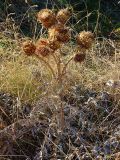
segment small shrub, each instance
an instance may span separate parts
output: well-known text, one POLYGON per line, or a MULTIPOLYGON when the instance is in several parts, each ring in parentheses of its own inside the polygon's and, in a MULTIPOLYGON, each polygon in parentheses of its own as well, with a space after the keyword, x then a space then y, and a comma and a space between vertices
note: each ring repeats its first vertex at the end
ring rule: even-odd
MULTIPOLYGON (((67 22, 72 15, 72 10, 68 8, 64 8, 66 9, 61 9, 56 15, 53 11, 49 9, 44 9, 40 11, 37 15, 37 19, 42 25, 44 27, 49 30, 48 31, 48 38, 44 39, 42 38, 38 39, 38 40, 35 45, 31 41, 27 41, 23 43, 23 50, 26 55, 36 56, 38 58, 43 62, 44 62, 47 67, 51 70, 53 77, 56 81, 58 85, 58 95, 62 96, 63 92, 63 87, 64 79, 66 76, 66 70, 68 66, 69 63, 73 60, 80 63, 85 59, 86 54, 86 50, 88 50, 91 46, 94 40, 94 36, 93 33, 87 31, 83 31, 80 33, 75 37, 77 46, 77 55, 75 51, 75 56, 74 53, 66 63, 62 63, 62 56, 59 51, 58 49, 62 48, 63 44, 64 44, 70 41, 71 37, 71 32, 69 27, 67 27, 67 22), (57 67, 57 69, 50 64, 50 58, 53 58, 57 67)), ((61 127, 63 130, 64 126, 64 116, 63 105, 61 101, 61 127)))

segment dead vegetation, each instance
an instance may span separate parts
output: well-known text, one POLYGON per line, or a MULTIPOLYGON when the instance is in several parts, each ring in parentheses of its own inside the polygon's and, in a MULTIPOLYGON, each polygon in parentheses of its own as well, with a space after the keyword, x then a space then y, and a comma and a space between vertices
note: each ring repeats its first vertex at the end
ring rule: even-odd
MULTIPOLYGON (((68 66, 63 86, 64 92, 60 97, 57 96, 58 86, 52 78, 52 75, 49 69, 46 69, 42 62, 33 57, 26 58, 26 56, 22 54, 21 47, 21 43, 26 39, 21 36, 21 38, 12 37, 1 33, 0 38, 0 160, 8 159, 13 160, 55 160, 59 159, 72 160, 107 160, 111 159, 116 160, 120 160, 120 100, 120 67, 119 60, 120 58, 119 43, 103 38, 99 41, 96 37, 95 43, 91 49, 87 52, 85 60, 82 64, 72 62, 68 66), (64 106, 65 122, 66 125, 62 133, 59 126, 59 116, 61 100, 64 106)), ((68 45, 64 45, 60 52, 63 56, 63 61, 68 60, 71 55, 75 52, 73 43, 69 41, 68 45)), ((51 61, 52 67, 55 68, 52 58, 51 61)))

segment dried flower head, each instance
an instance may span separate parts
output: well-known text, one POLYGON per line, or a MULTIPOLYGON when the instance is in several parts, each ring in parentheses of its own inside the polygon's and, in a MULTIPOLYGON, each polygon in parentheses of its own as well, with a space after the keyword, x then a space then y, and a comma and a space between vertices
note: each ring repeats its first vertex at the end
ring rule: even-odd
POLYGON ((36 45, 36 46, 40 45, 44 45, 48 46, 49 44, 48 39, 44 38, 41 38, 37 40, 36 45))
POLYGON ((61 42, 57 40, 53 39, 54 40, 49 40, 49 47, 53 50, 55 51, 56 50, 60 48, 61 46, 61 42))
POLYGON ((67 8, 66 9, 62 9, 58 12, 56 17, 58 21, 59 22, 63 24, 65 24, 70 17, 71 15, 71 9, 67 8))
POLYGON ((38 13, 37 18, 40 23, 42 23, 42 24, 45 28, 49 28, 50 27, 56 23, 56 17, 54 13, 49 9, 43 9, 39 12, 38 13))
POLYGON ((29 41, 25 41, 22 45, 23 50, 26 55, 30 56, 34 54, 36 49, 36 47, 33 43, 32 41, 28 40, 29 41))
POLYGON ((70 33, 70 32, 69 28, 68 28, 61 24, 57 24, 53 26, 48 30, 49 38, 50 39, 58 40, 59 41, 65 43, 69 41, 71 36, 70 33))
POLYGON ((94 34, 93 33, 88 31, 86 32, 87 31, 82 31, 82 33, 81 31, 77 37, 77 42, 80 46, 82 48, 89 49, 91 47, 94 40, 94 34))
POLYGON ((81 54, 76 54, 74 58, 74 61, 77 62, 81 63, 81 62, 85 60, 86 55, 83 53, 79 53, 81 54))
POLYGON ((43 45, 39 45, 38 47, 37 45, 36 51, 36 55, 42 55, 44 57, 48 56, 50 54, 50 50, 47 46, 43 45))
POLYGON ((34 52, 38 55, 42 55, 44 57, 48 56, 51 52, 51 49, 49 48, 49 44, 47 39, 39 39, 36 43, 36 52, 34 52))

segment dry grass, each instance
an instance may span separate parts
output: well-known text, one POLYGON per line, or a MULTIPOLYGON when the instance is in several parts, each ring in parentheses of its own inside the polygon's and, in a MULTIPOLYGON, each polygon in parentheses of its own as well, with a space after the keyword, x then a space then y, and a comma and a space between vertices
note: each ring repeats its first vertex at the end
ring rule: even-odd
MULTIPOLYGON (((93 89, 97 91, 101 91, 105 90, 111 92, 113 92, 113 88, 109 87, 106 86, 106 82, 110 80, 117 81, 119 81, 120 79, 120 66, 119 62, 120 56, 120 51, 117 46, 114 49, 112 47, 112 43, 109 44, 109 46, 104 45, 105 41, 106 40, 99 42, 96 41, 96 42, 92 49, 89 52, 88 50, 87 56, 85 62, 80 65, 79 63, 77 64, 76 65, 73 61, 70 65, 69 68, 69 74, 68 72, 69 79, 74 85, 77 84, 81 84, 85 86, 87 88, 93 89), (97 46, 98 44, 99 43, 102 43, 102 46, 98 48, 97 46), (110 47, 112 48, 111 50, 112 52, 111 54, 109 53, 110 47), (108 53, 108 55, 104 55, 104 51, 106 53, 108 53), (97 45, 95 44, 97 43, 97 45)), ((115 89, 114 88, 114 92, 120 93, 119 87, 115 89)), ((107 39, 106 41, 108 41, 107 39)))
POLYGON ((4 44, 4 46, 0 46, 0 55, 1 59, 0 66, 0 90, 2 91, 11 93, 19 97, 19 99, 27 101, 34 101, 39 95, 40 92, 41 94, 41 90, 39 89, 42 85, 42 83, 40 80, 41 77, 39 77, 39 80, 35 77, 34 73, 38 68, 38 63, 36 60, 29 58, 24 57, 21 53, 21 50, 20 45, 18 45, 17 41, 13 41, 11 39, 6 40, 6 38, 4 37, 0 40, 0 44, 4 44), (8 44, 12 41, 12 43, 11 45, 8 44))
MULTIPOLYGON (((49 97, 48 92, 52 92, 55 96, 57 89, 58 91, 57 86, 54 82, 51 72, 37 59, 33 57, 27 57, 23 55, 21 49, 19 41, 6 38, 3 35, 0 40, 0 91, 8 92, 18 97, 19 101, 30 102, 34 103, 37 99, 41 99, 37 103, 37 105, 33 105, 33 109, 30 114, 26 119, 20 119, 18 114, 17 118, 17 122, 13 115, 12 119, 15 123, 5 126, 1 123, 3 129, 1 129, 1 135, 3 139, 0 142, 2 154, 7 156, 6 151, 8 148, 8 153, 10 148, 11 150, 11 145, 6 144, 6 142, 9 138, 12 141, 15 129, 15 133, 16 141, 14 138, 14 145, 13 149, 16 148, 17 152, 21 154, 21 158, 27 156, 29 157, 28 153, 34 153, 39 157, 36 152, 36 146, 41 146, 43 148, 37 152, 45 153, 47 145, 54 150, 56 156, 56 149, 61 153, 59 154, 69 159, 73 159, 75 155, 79 158, 78 150, 76 146, 75 149, 73 143, 70 139, 73 135, 66 131, 65 134, 63 132, 63 137, 69 136, 69 153, 64 153, 59 146, 60 145, 58 132, 59 130, 59 119, 57 107, 59 106, 61 101, 59 102, 56 96, 48 98, 49 97), (43 137, 40 141, 40 145, 38 139, 36 140, 32 134, 34 130, 39 132, 39 136, 43 137), (51 135, 57 135, 59 139, 55 140, 50 139, 51 135), (8 138, 4 143, 4 137, 8 137, 8 138), (26 145, 30 146, 27 149, 26 145), (48 95, 47 97, 42 95, 48 95), (7 148, 5 151, 4 147, 7 148), (23 151, 25 153, 23 156, 23 151), (36 145, 36 141, 38 144, 36 145)), ((120 92, 119 88, 108 87, 105 85, 107 81, 111 79, 116 81, 120 80, 120 71, 119 56, 119 52, 116 47, 114 51, 111 56, 105 55, 103 57, 103 48, 97 49, 96 43, 91 50, 87 54, 86 60, 81 64, 72 62, 70 63, 67 71, 67 75, 64 82, 64 90, 67 90, 77 85, 79 86, 82 85, 87 89, 92 89, 102 93, 105 90, 114 94, 119 96, 120 92)), ((89 113, 91 117, 97 116, 95 120, 87 127, 87 131, 83 132, 83 136, 86 135, 86 143, 87 145, 91 136, 97 141, 102 134, 103 139, 99 142, 99 146, 104 146, 104 142, 111 140, 104 137, 110 132, 114 131, 113 130, 119 120, 119 102, 112 105, 111 109, 108 114, 103 113, 107 106, 103 106, 100 113, 91 101, 87 106, 81 102, 79 105, 75 98, 76 104, 72 105, 71 103, 70 108, 70 115, 66 115, 66 127, 70 130, 74 129, 71 124, 77 121, 81 121, 83 123, 83 127, 75 131, 76 135, 79 135, 79 131, 80 133, 84 127, 84 121, 89 124, 87 117, 89 113), (79 117, 81 112, 82 114, 83 122, 79 117), (113 115, 115 117, 112 119, 113 115)), ((73 54, 73 46, 69 44, 64 46, 61 52, 62 52, 64 56, 67 52, 68 55, 63 57, 64 60, 69 58, 69 55, 73 54)), ((118 157, 116 160, 120 159, 119 158, 119 153, 115 150, 115 155, 105 155, 108 159, 112 157, 118 157)), ((92 157, 87 148, 86 149, 86 153, 91 157, 92 157)), ((91 148, 94 148, 95 143, 90 143, 91 148)), ((12 114, 14 111, 14 106, 12 103, 12 114)), ((68 95, 69 100, 71 101, 71 95, 68 95)), ((55 67, 51 60, 52 67, 56 68, 55 67)), ((104 47, 105 51, 107 51, 107 46, 104 47)), ((14 156, 12 151, 11 153, 11 157, 14 156)), ((15 155, 15 159, 18 159, 17 155, 15 155)), ((6 115, 9 116, 10 112, 6 115)), ((99 43, 104 43, 103 41, 99 43)), ((15 116, 17 113, 15 111, 15 116)), ((13 145, 13 142, 10 143, 13 145)), ((98 96, 95 100, 97 100, 98 96)), ((67 108, 67 104, 65 107, 67 108)), ((108 108, 109 110, 109 103, 108 108)), ((66 140, 65 143, 66 146, 66 140)))
MULTIPOLYGON (((45 140, 43 137, 43 144, 41 144, 44 151, 45 146, 50 140, 48 135, 52 135, 50 132, 56 133, 56 128, 59 128, 58 123, 56 123, 56 118, 59 123, 59 116, 51 110, 53 106, 55 111, 61 102, 56 102, 59 100, 54 96, 50 96, 51 100, 50 102, 48 92, 54 93, 52 95, 57 95, 56 91, 58 91, 58 87, 55 82, 49 69, 44 66, 39 60, 33 57, 28 57, 24 56, 21 50, 20 42, 24 38, 18 39, 14 39, 6 37, 2 34, 0 34, 0 91, 6 92, 16 96, 21 101, 33 103, 37 101, 38 105, 33 105, 34 108, 30 114, 30 122, 28 117, 22 121, 18 119, 18 124, 16 123, 16 127, 17 126, 21 125, 23 128, 16 129, 14 124, 13 125, 6 126, 6 134, 9 133, 13 138, 13 134, 8 131, 13 131, 13 127, 18 132, 24 131, 24 127, 26 130, 26 134, 30 128, 29 124, 33 125, 31 126, 33 132, 33 126, 37 126, 35 129, 43 131, 42 126, 37 127, 38 121, 41 123, 42 119, 46 119, 47 128, 44 129, 48 131, 41 133, 45 135, 45 140), (49 114, 42 112, 42 106, 44 109, 48 109, 49 114), (39 118, 38 120, 34 110, 35 108, 39 118), (35 122, 33 121, 32 112, 35 117, 35 122), (53 112, 53 116, 47 116, 53 112), (43 99, 43 95, 48 95, 46 96, 43 99), (26 123, 29 125, 25 128, 26 123), (54 125, 58 125, 55 129, 54 125), (49 118, 49 123, 47 121, 49 118), (36 100, 41 99, 38 101, 36 100)), ((88 51, 86 59, 83 63, 80 64, 73 61, 69 64, 64 82, 64 90, 68 90, 75 86, 83 86, 87 89, 92 89, 99 92, 107 91, 113 95, 119 96, 115 98, 120 99, 120 87, 115 88, 107 86, 106 83, 108 80, 112 80, 119 81, 120 79, 120 63, 119 65, 120 53, 119 49, 116 45, 116 42, 110 41, 103 38, 101 41, 96 40, 94 45, 90 51, 88 51)), ((99 125, 104 131, 104 126, 112 126, 112 123, 119 118, 119 102, 117 106, 115 102, 115 104, 108 114, 104 116, 102 109, 100 114, 92 103, 85 108, 83 103, 77 106, 78 103, 76 101, 76 107, 71 105, 70 108, 72 114, 67 116, 68 120, 68 127, 70 122, 74 121, 75 117, 78 121, 76 115, 80 117, 79 112, 84 113, 85 119, 85 123, 88 114, 94 115, 95 114, 98 116, 93 124, 92 129, 96 128, 98 132, 101 132, 99 125), (108 123, 107 120, 112 114, 117 117, 111 119, 108 123), (85 113, 81 111, 83 110, 86 109, 85 113), (99 116, 102 117, 102 120, 99 119, 99 116), (82 105, 82 109, 80 108, 82 105)), ((74 50, 73 44, 71 42, 62 48, 62 54, 68 56, 63 56, 63 62, 70 57, 69 55, 73 54, 74 50)), ((30 137, 27 135, 26 143, 21 137, 22 145, 18 147, 21 150, 25 151, 28 149, 23 147, 25 143, 25 147, 28 142, 32 147, 34 144, 30 137)), ((70 151, 66 157, 71 157, 71 153, 77 155, 77 148, 71 148, 74 146, 68 146, 74 151, 70 151)), ((53 147, 61 151, 57 145, 57 142, 51 141, 53 147)), ((95 135, 94 137, 98 138, 96 133, 88 132, 88 136, 95 135)), ((51 65, 55 70, 55 64, 51 61, 51 65)), ((16 142, 16 146, 18 146, 19 142, 17 142, 19 139, 16 142)), ((4 130, 2 130, 1 133, 5 134, 4 130)), ((45 122, 43 120, 43 128, 45 122)), ((108 131, 107 132, 102 134, 105 135, 108 131)), ((103 109, 106 107, 104 105, 103 109)), ((112 131, 114 129, 111 127, 112 131)), ((15 118, 14 121, 16 122, 15 118)), ((84 124, 84 118, 83 121, 84 124)), ((88 144, 88 138, 87 141, 88 144)))
MULTIPOLYGON (((0 44, 0 55, 1 59, 0 62, 0 89, 1 91, 5 91, 13 94, 17 96, 22 100, 29 101, 33 101, 37 99, 40 95, 41 93, 45 92, 48 88, 53 90, 55 84, 51 81, 51 75, 50 71, 45 68, 43 64, 36 59, 32 57, 29 58, 24 56, 21 52, 21 48, 19 42, 16 40, 8 39, 1 35, 0 44)), ((120 66, 119 62, 120 54, 119 50, 116 47, 113 51, 112 56, 107 55, 105 56, 103 55, 103 51, 107 52, 108 49, 107 46, 103 44, 108 40, 99 42, 96 39, 96 43, 91 50, 87 52, 87 57, 84 63, 80 64, 79 63, 75 64, 73 61, 69 66, 68 69, 68 73, 66 78, 65 83, 68 89, 71 85, 83 84, 86 88, 91 88, 99 91, 101 90, 105 90, 105 89, 109 91, 112 89, 108 87, 105 87, 105 83, 109 80, 111 79, 117 81, 120 79, 120 66), (102 46, 98 48, 98 43, 102 43, 102 46)), ((64 54, 68 53, 67 57, 63 56, 64 59, 69 58, 69 55, 71 55, 73 51, 72 50, 73 47, 69 44, 68 46, 64 46, 62 50, 63 54, 64 54)), ((112 41, 109 45, 110 48, 113 44, 113 42, 112 41)), ((117 92, 119 92, 119 88, 115 90, 117 90, 117 92)))

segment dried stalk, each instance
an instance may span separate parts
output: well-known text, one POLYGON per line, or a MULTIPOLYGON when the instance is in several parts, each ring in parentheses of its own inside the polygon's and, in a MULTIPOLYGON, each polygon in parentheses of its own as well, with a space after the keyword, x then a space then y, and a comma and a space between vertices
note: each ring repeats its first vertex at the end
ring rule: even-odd
POLYGON ((62 75, 63 77, 66 73, 66 70, 70 62, 73 60, 74 56, 72 56, 65 65, 62 71, 61 77, 62 75))
MULTIPOLYGON (((54 60, 57 66, 57 81, 59 88, 59 94, 58 92, 59 96, 63 94, 63 80, 61 74, 62 68, 61 64, 61 60, 59 56, 55 57, 57 56, 53 55, 54 60)), ((60 127, 62 132, 64 128, 65 127, 65 123, 64 110, 63 102, 61 100, 60 109, 60 127)))
POLYGON ((55 73, 53 69, 49 63, 48 61, 47 61, 43 58, 37 55, 35 56, 42 61, 43 63, 44 61, 44 63, 50 70, 54 78, 56 79, 56 77, 55 73))

